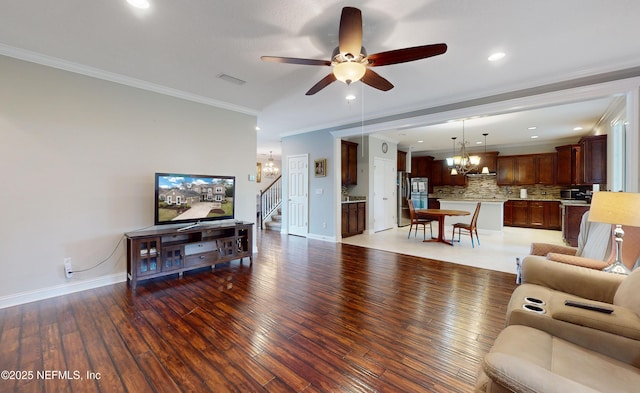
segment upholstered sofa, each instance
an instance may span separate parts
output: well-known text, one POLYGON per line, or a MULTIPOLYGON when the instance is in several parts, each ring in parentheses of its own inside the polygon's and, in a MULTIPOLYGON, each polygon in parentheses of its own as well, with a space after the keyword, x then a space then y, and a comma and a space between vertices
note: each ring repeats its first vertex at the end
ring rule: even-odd
POLYGON ((500 334, 489 354, 485 357, 476 387, 476 392, 592 392, 596 391, 611 392, 640 391, 640 268, 628 276, 613 274, 578 266, 555 262, 539 257, 526 257, 522 263, 522 284, 513 293, 508 306, 506 318, 508 327, 500 334), (610 314, 564 305, 568 299, 612 310, 610 314))

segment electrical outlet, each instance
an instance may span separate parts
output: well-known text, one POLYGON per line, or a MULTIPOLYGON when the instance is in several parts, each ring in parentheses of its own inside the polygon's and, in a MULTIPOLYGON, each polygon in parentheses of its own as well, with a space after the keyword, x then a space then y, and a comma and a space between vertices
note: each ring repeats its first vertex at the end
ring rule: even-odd
POLYGON ((64 265, 65 277, 68 279, 73 277, 73 272, 71 262, 71 258, 65 258, 64 261, 64 265))

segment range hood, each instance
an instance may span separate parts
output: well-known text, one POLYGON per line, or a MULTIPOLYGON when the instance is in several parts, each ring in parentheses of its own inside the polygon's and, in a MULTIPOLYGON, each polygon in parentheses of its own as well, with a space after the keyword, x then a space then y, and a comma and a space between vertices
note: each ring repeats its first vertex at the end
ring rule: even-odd
POLYGON ((485 173, 487 174, 479 173, 467 173, 466 176, 469 177, 487 177, 496 176, 496 173, 494 172, 490 173, 485 173))

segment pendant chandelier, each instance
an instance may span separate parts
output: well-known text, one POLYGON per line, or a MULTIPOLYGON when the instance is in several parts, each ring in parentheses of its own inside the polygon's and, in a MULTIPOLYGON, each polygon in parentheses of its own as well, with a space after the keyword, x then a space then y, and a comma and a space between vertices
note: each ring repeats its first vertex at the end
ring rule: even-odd
POLYGON ((274 177, 278 174, 279 170, 275 165, 272 156, 272 151, 270 151, 269 156, 269 158, 262 171, 265 177, 274 177))
MULTIPOLYGON (((482 169, 481 173, 484 174, 490 174, 488 166, 485 165, 482 169)), ((485 158, 486 160, 486 138, 488 134, 489 133, 483 133, 484 138, 484 142, 485 158)))
POLYGON ((470 156, 466 150, 466 146, 468 143, 465 138, 464 119, 462 122, 462 142, 459 142, 460 147, 459 154, 456 156, 455 147, 455 143, 456 137, 452 137, 453 143, 453 157, 447 159, 448 166, 451 167, 451 175, 455 175, 460 174, 464 175, 476 169, 480 163, 480 157, 475 155, 470 156))

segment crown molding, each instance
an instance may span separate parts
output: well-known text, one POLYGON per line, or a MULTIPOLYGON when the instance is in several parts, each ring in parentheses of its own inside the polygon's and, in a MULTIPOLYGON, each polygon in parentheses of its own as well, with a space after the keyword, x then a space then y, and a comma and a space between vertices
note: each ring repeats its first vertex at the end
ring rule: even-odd
POLYGON ((14 47, 0 43, 0 55, 2 55, 70 72, 116 83, 127 86, 149 91, 218 108, 225 109, 250 115, 257 116, 258 111, 246 107, 235 105, 179 90, 156 84, 142 80, 107 71, 35 52, 14 47))

